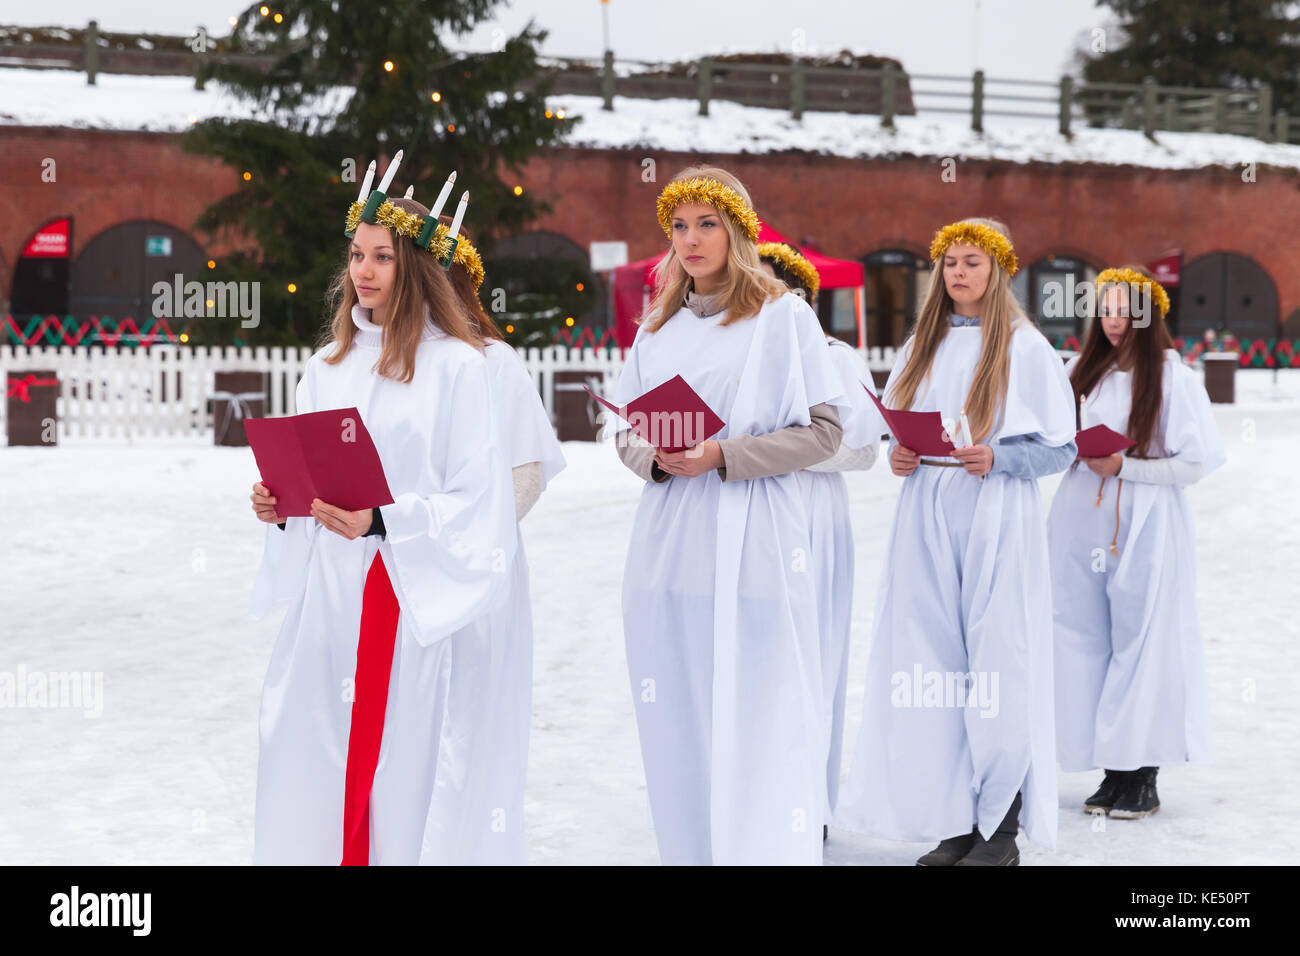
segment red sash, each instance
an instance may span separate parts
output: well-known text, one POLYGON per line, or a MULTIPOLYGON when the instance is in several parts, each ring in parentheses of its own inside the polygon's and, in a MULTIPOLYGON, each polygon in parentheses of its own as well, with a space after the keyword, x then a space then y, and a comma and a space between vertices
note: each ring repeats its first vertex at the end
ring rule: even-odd
POLYGON ((382 739, 392 661, 399 615, 399 605, 381 556, 376 552, 365 582, 358 644, 354 694, 346 764, 343 848, 342 865, 368 865, 370 795, 382 739))

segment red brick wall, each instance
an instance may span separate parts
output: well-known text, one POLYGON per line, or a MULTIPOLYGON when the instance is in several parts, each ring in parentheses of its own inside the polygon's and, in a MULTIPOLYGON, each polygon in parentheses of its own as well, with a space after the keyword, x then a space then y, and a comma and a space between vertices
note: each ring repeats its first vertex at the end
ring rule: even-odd
MULTIPOLYGON (((966 215, 992 215, 1009 224, 1022 264, 1050 254, 1075 254, 1100 266, 1151 259, 1171 247, 1182 247, 1186 260, 1211 251, 1235 251, 1257 260, 1278 286, 1282 318, 1300 306, 1300 232, 1294 227, 1300 207, 1300 172, 1259 168, 1254 183, 1242 183, 1240 170, 1169 171, 1109 166, 958 162, 955 182, 943 182, 939 159, 854 160, 788 153, 759 156, 704 156, 734 171, 750 189, 761 217, 795 240, 811 241, 829 255, 854 259, 879 248, 899 246, 923 253, 935 228, 966 215)), ((27 237, 46 220, 65 213, 75 216, 74 256, 103 228, 129 219, 156 218, 193 234, 193 222, 207 204, 236 188, 239 174, 216 161, 181 152, 177 135, 0 127, 0 222, 0 300, 8 301, 14 261, 27 237), (57 183, 41 182, 41 159, 48 156, 57 160, 57 183)), ((633 259, 660 253, 666 244, 655 219, 654 202, 660 188, 679 169, 698 157, 646 151, 554 149, 531 160, 518 179, 525 189, 555 206, 535 227, 564 234, 585 248, 592 240, 626 240, 633 259), (655 159, 655 182, 643 182, 643 159, 655 159)), ((219 256, 225 247, 213 244, 208 251, 219 256)))

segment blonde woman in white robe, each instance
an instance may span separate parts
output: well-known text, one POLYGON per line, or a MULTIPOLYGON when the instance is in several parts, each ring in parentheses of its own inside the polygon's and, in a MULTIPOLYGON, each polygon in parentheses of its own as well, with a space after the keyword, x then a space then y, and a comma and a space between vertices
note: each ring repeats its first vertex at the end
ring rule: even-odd
POLYGON ((1137 443, 1126 451, 1102 458, 1082 459, 1066 473, 1053 500, 1049 521, 1055 624, 1057 747, 1063 771, 1106 770, 1100 788, 1083 802, 1085 811, 1123 819, 1145 818, 1160 809, 1155 777, 1159 767, 1210 760, 1211 752, 1206 676, 1196 603, 1195 528, 1184 489, 1219 467, 1225 458, 1204 385, 1174 349, 1165 323, 1168 295, 1142 266, 1106 270, 1097 277, 1099 309, 1080 353, 1066 368, 1080 405, 1081 426, 1104 425, 1137 443))
POLYGON ((650 445, 632 439, 621 419, 613 425, 623 463, 645 480, 624 572, 623 613, 628 663, 653 824, 663 864, 820 864, 824 818, 827 730, 824 714, 814 539, 832 532, 814 527, 797 471, 832 456, 842 437, 837 410, 842 391, 820 325, 808 305, 760 269, 754 245, 759 225, 744 186, 725 170, 700 166, 681 172, 659 198, 660 223, 673 245, 658 267, 656 293, 613 396, 621 406, 680 374, 727 425, 716 438, 657 436, 650 445))
MULTIPOLYGON (((481 642, 493 612, 509 597, 517 534, 507 452, 494 409, 494 388, 481 344, 434 255, 387 226, 360 222, 348 247, 348 266, 336 279, 337 304, 328 344, 312 356, 296 391, 298 413, 355 406, 375 444, 394 503, 354 513, 317 499, 310 517, 278 517, 274 489, 257 482, 251 495, 255 514, 268 525, 266 547, 253 594, 254 614, 288 606, 263 686, 254 837, 254 862, 272 864, 410 865, 419 862, 432 795, 443 774, 458 772, 439 743, 441 723, 457 701, 489 690, 480 674, 469 687, 452 672, 453 655, 460 644, 481 642)), ((392 203, 406 213, 427 216, 429 211, 410 199, 392 203)))
POLYGON ((891 441, 891 470, 904 477, 879 590, 864 695, 863 719, 847 783, 841 792, 835 821, 847 829, 894 840, 941 843, 917 861, 919 865, 1017 865, 1019 824, 1033 841, 1054 848, 1057 816, 1052 697, 1051 618, 1046 536, 1036 477, 1063 470, 1075 456, 1073 403, 1060 358, 1016 302, 1008 284, 1018 265, 1005 225, 992 220, 972 218, 940 229, 930 249, 935 271, 914 332, 901 351, 884 392, 887 407, 941 414, 954 443, 952 455, 929 458, 891 441))

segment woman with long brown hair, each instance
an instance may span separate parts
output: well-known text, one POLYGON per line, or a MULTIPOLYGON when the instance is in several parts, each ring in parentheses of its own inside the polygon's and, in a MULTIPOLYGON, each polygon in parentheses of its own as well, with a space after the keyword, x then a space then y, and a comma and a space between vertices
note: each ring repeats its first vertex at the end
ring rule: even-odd
POLYGON ((675 176, 658 198, 659 220, 671 245, 657 268, 656 291, 613 395, 621 406, 680 375, 726 424, 719 437, 636 442, 622 419, 613 424, 621 460, 645 482, 629 545, 623 585, 624 634, 651 811, 663 864, 820 864, 825 807, 826 725, 823 718, 813 521, 797 471, 829 457, 839 445, 841 390, 818 319, 806 303, 761 269, 755 245, 759 224, 747 192, 736 177, 717 167, 692 167, 675 176))
POLYGON ((887 408, 940 413, 955 446, 949 456, 923 457, 891 440, 890 466, 903 482, 878 595, 860 735, 835 820, 848 829, 897 840, 942 842, 916 862, 920 865, 1017 865, 1016 835, 1020 821, 1033 841, 1053 847, 1056 827, 1056 771, 1052 725, 1050 613, 1046 536, 1035 478, 1065 469, 1075 454, 1072 399, 1060 358, 1019 306, 1009 286, 1018 265, 1006 227, 993 219, 968 219, 940 229, 931 245, 933 276, 913 334, 900 351, 884 393, 887 408))
POLYGON ((1155 782, 1158 766, 1208 761, 1211 753, 1206 678, 1195 598, 1195 529, 1184 489, 1222 464, 1224 455, 1205 388, 1174 348, 1165 321, 1170 299, 1148 270, 1138 265, 1104 270, 1096 280, 1098 308, 1079 355, 1067 366, 1082 426, 1104 425, 1135 442, 1128 450, 1101 458, 1081 458, 1064 477, 1053 501, 1049 521, 1055 624, 1057 750, 1063 771, 1106 770, 1100 788, 1084 801, 1084 811, 1130 819, 1148 816, 1160 808, 1155 782))
MULTIPOLYGON (((430 211, 412 200, 385 198, 397 157, 375 194, 368 193, 374 166, 348 216, 347 260, 333 283, 335 309, 327 341, 310 359, 295 394, 299 414, 355 406, 377 452, 394 502, 356 512, 316 499, 309 517, 277 516, 275 489, 254 484, 253 511, 268 526, 265 551, 254 591, 254 613, 289 606, 268 666, 262 697, 254 843, 254 862, 309 864, 413 864, 419 862, 433 792, 459 770, 438 740, 443 715, 476 690, 450 671, 454 649, 486 627, 488 616, 508 595, 516 534, 507 463, 493 408, 492 387, 480 339, 460 306, 439 257, 451 251, 445 236, 423 228, 430 211)), ((355 441, 345 430, 338 441, 355 441)))

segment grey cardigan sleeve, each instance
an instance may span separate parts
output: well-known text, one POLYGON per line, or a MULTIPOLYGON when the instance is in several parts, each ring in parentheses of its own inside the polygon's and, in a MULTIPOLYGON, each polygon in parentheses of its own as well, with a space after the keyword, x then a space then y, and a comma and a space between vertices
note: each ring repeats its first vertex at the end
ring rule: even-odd
POLYGON ((1050 446, 1031 435, 1021 435, 996 441, 993 446, 994 457, 991 472, 1008 474, 1012 478, 1033 479, 1065 471, 1077 456, 1077 447, 1073 440, 1061 446, 1050 446))
POLYGON ((797 471, 830 458, 840 446, 842 429, 835 407, 826 403, 809 408, 810 424, 806 426, 792 425, 764 435, 742 435, 718 441, 725 462, 717 471, 724 482, 768 477, 797 471))
POLYGON ((655 454, 655 448, 630 430, 624 430, 616 435, 614 440, 620 459, 625 466, 644 481, 664 482, 672 476, 655 466, 653 459, 655 454))

